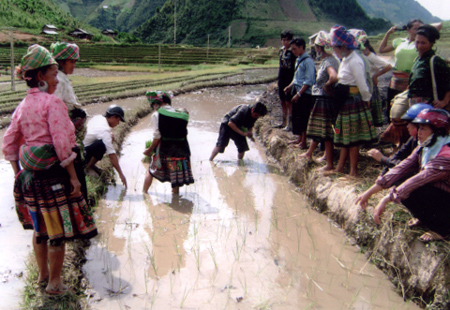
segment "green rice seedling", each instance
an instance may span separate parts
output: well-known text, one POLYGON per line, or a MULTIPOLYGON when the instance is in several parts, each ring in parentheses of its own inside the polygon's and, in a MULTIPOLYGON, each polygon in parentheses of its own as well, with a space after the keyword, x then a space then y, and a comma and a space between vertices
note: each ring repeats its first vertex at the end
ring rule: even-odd
POLYGON ((210 244, 210 248, 208 248, 208 250, 211 256, 216 270, 218 270, 217 262, 216 261, 216 256, 213 248, 211 242, 210 244))
POLYGON ((184 291, 181 301, 180 308, 182 308, 189 294, 191 289, 187 290, 187 286, 186 284, 184 291))
POLYGON ((198 272, 200 272, 201 260, 200 254, 200 250, 198 245, 197 245, 192 248, 196 262, 196 264, 198 272))
MULTIPOLYGON (((153 151, 150 156, 144 156, 144 158, 142 160, 143 163, 150 163, 151 161, 151 157, 154 153, 153 151)), ((149 148, 151 146, 152 142, 152 140, 148 140, 146 141, 145 142, 145 149, 149 148)))

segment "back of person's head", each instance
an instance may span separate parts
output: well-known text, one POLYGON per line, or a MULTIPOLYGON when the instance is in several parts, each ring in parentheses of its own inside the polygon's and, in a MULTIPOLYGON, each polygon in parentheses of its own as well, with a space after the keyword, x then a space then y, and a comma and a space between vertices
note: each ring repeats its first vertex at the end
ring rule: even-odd
POLYGON ((298 38, 298 37, 291 40, 290 44, 292 45, 296 45, 298 47, 303 47, 304 50, 306 47, 306 43, 304 39, 302 38, 298 38))
POLYGON ((107 118, 114 116, 115 116, 119 117, 122 122, 125 122, 124 113, 124 111, 120 106, 116 105, 110 105, 107 109, 104 116, 107 118))
POLYGON ((365 40, 364 44, 363 42, 364 47, 369 49, 369 51, 375 54, 376 54, 375 50, 374 49, 370 43, 371 42, 367 39, 368 40, 365 40))
POLYGON ((417 124, 421 124, 428 125, 432 128, 433 132, 436 136, 445 136, 449 134, 450 124, 450 113, 443 109, 432 108, 428 109, 422 110, 412 122, 412 123, 417 124))
POLYGON ((262 102, 258 101, 252 106, 252 108, 254 113, 256 113, 260 115, 261 116, 265 116, 267 113, 267 108, 262 102))
POLYGON ((436 40, 437 40, 440 38, 440 34, 436 27, 433 26, 428 24, 426 24, 417 28, 416 35, 421 35, 426 37, 431 44, 434 44, 436 40))
POLYGON ((171 105, 171 100, 172 94, 168 92, 164 91, 157 91, 149 90, 145 94, 152 108, 154 108, 155 103, 156 104, 160 105, 164 103, 165 104, 171 105))
POLYGON ((282 39, 284 38, 288 40, 292 40, 293 38, 293 34, 290 30, 286 30, 282 32, 280 38, 282 39))
POLYGON ((414 24, 418 22, 418 23, 423 24, 423 21, 419 19, 415 18, 411 19, 410 19, 407 24, 406 27, 406 29, 411 29, 414 25, 414 24))

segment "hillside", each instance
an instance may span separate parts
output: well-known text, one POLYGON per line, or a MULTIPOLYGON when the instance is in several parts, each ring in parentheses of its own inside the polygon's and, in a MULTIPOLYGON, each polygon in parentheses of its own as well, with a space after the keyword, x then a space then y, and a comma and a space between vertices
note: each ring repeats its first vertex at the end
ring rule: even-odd
POLYGON ((427 10, 414 0, 388 0, 390 1, 382 0, 357 0, 361 6, 369 16, 374 17, 384 18, 391 21, 393 24, 400 25, 404 25, 412 18, 418 18, 427 23, 437 22, 441 20, 434 16, 427 10))
MULTIPOLYGON (((286 29, 292 29, 296 35, 307 36, 321 29, 329 29, 334 23, 340 23, 350 27, 364 28, 368 32, 386 31, 391 24, 381 19, 372 19, 367 16, 355 0, 344 0, 339 2, 332 0, 267 0, 263 1, 251 0, 223 0, 214 2, 202 0, 193 3, 187 0, 177 0, 177 43, 205 45, 208 33, 212 42, 217 45, 226 45, 228 41, 228 27, 231 26, 231 38, 233 46, 247 44, 251 46, 266 44, 268 38, 278 40, 280 33, 286 29)), ((173 42, 174 24, 174 6, 175 0, 168 0, 160 10, 149 20, 136 29, 134 33, 145 42, 155 43, 160 42, 173 42)))
POLYGON ((78 19, 91 25, 101 30, 106 29, 113 29, 122 32, 128 32, 136 28, 153 16, 158 9, 164 4, 166 0, 135 0, 133 1, 127 0, 52 0, 58 6, 78 19))
POLYGON ((40 33, 43 25, 48 24, 53 24, 59 29, 65 31, 65 30, 70 31, 76 28, 85 28, 83 29, 96 33, 94 28, 82 23, 55 5, 49 0, 0 0, 0 25, 4 26, 13 27, 25 32, 30 32, 35 34, 40 33))

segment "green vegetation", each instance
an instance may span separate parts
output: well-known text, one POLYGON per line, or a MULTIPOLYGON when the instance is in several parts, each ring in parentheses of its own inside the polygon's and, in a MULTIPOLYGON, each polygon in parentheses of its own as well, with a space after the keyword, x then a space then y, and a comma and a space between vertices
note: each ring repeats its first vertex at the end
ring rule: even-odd
POLYGON ((319 17, 333 20, 349 28, 354 28, 363 29, 369 33, 375 33, 386 30, 393 25, 389 22, 380 18, 369 18, 356 0, 339 1, 329 0, 307 0, 313 9, 314 14, 319 17))

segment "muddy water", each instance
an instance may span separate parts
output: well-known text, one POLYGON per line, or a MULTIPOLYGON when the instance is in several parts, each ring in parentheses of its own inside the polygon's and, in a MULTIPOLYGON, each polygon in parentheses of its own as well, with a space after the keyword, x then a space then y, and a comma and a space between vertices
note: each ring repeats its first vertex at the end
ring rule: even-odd
POLYGON ((177 308, 202 309, 419 309, 414 305, 403 301, 393 290, 393 286, 356 248, 349 245, 342 231, 329 222, 326 217, 309 209, 305 200, 276 168, 267 163, 263 150, 251 142, 243 165, 239 166, 236 160, 237 151, 233 143, 211 163, 207 160, 216 140, 221 117, 237 103, 251 103, 265 87, 224 88, 198 92, 174 98, 173 106, 187 108, 190 112, 189 141, 192 154, 191 161, 196 184, 180 188, 180 196, 172 196, 169 184, 154 180, 148 195, 140 193, 147 166, 141 163, 145 140, 150 139, 149 117, 143 119, 126 140, 120 162, 128 180, 128 191, 120 185, 110 187, 96 212, 100 235, 95 239, 87 254, 88 258, 84 270, 92 287, 91 308, 96 309, 173 309, 177 308))

